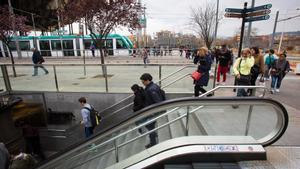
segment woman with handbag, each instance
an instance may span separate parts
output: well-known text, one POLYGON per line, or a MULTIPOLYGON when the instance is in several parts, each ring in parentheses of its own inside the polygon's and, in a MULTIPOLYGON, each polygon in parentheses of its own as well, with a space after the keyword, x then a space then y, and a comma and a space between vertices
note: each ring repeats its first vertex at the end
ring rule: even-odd
MULTIPOLYGON (((254 60, 254 64, 251 69, 251 86, 255 86, 256 85, 256 81, 260 73, 264 74, 264 59, 262 55, 261 55, 258 47, 251 47, 251 53, 255 61, 254 60)), ((250 96, 254 93, 252 93, 253 89, 248 89, 249 96, 250 96)))
MULTIPOLYGON (((208 52, 208 49, 204 47, 201 47, 198 52, 197 56, 194 59, 194 64, 199 64, 197 70, 201 75, 201 76, 198 80, 194 79, 194 85, 195 83, 194 90, 194 96, 196 97, 200 96, 199 95, 200 90, 202 94, 206 92, 206 90, 202 87, 208 85, 209 77, 209 70, 211 69, 211 65, 212 63, 211 58, 208 52)), ((210 96, 212 95, 207 95, 210 96)))
MULTIPOLYGON (((251 69, 254 64, 254 59, 252 55, 251 57, 251 52, 249 48, 246 48, 242 50, 242 56, 235 61, 233 68, 236 79, 236 81, 237 85, 242 86, 247 86, 251 84, 251 69)), ((244 89, 240 88, 242 89, 238 89, 237 96, 239 97, 244 96, 248 96, 247 92, 244 89)))

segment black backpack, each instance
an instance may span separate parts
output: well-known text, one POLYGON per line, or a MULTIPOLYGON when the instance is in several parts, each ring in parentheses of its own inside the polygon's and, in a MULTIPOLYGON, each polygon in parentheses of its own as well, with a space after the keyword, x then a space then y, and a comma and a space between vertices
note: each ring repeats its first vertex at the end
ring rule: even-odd
POLYGON ((163 102, 164 101, 166 100, 165 91, 164 90, 160 88, 160 94, 163 102))
POLYGON ((100 113, 92 107, 90 108, 92 109, 90 109, 86 107, 83 108, 87 110, 90 112, 90 117, 92 125, 93 129, 94 128, 100 123, 101 119, 100 113))

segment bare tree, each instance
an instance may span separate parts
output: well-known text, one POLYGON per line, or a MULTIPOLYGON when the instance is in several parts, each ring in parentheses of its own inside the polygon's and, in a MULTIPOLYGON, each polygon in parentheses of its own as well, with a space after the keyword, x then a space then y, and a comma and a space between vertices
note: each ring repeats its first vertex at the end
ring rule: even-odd
MULTIPOLYGON (((192 25, 194 30, 203 40, 208 48, 210 49, 212 44, 214 40, 214 33, 216 22, 216 12, 215 5, 211 3, 207 3, 206 6, 202 7, 194 8, 190 8, 192 9, 191 18, 191 25, 192 25)), ((220 19, 222 17, 219 17, 219 21, 220 19)))
POLYGON ((104 56, 103 51, 104 43, 109 33, 115 28, 119 26, 123 26, 129 28, 130 31, 138 27, 139 23, 138 16, 142 10, 141 5, 134 0, 74 0, 68 2, 61 11, 60 13, 66 24, 78 21, 85 19, 92 38, 94 42, 100 50, 101 60, 101 64, 104 64, 104 56))
POLYGON ((9 11, 9 7, 7 6, 0 6, 0 39, 5 45, 8 49, 10 56, 12 64, 13 72, 15 78, 17 75, 15 69, 14 63, 14 59, 12 54, 10 45, 9 45, 13 38, 14 33, 13 31, 13 27, 14 27, 16 31, 25 32, 27 32, 31 29, 24 23, 27 21, 25 17, 14 14, 11 14, 9 11))

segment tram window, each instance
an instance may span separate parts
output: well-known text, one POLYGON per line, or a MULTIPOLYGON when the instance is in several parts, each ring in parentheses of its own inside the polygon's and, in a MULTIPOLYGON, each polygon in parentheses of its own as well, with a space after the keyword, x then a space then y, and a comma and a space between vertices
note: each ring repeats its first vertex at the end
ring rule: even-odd
POLYGON ((92 40, 84 40, 84 48, 86 49, 90 49, 91 44, 92 40))
POLYGON ((63 48, 66 49, 74 49, 73 44, 73 40, 63 40, 63 48))
POLYGON ((121 39, 117 39, 117 49, 122 49, 126 48, 124 43, 121 39))
POLYGON ((15 51, 16 49, 16 45, 15 41, 11 41, 13 42, 9 42, 9 46, 12 51, 15 51))
POLYGON ((112 49, 113 48, 113 44, 112 40, 106 40, 105 43, 106 48, 111 48, 112 49))
POLYGON ((51 40, 52 51, 53 50, 61 50, 61 41, 59 40, 51 40))
POLYGON ((30 49, 30 42, 28 41, 21 41, 19 42, 20 50, 23 51, 29 51, 30 49))

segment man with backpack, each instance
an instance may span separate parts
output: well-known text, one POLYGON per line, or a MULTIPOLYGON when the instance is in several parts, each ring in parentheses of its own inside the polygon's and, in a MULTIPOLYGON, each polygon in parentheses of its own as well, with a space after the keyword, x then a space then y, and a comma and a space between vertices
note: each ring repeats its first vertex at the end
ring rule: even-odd
POLYGON ((82 119, 81 124, 83 124, 85 128, 85 137, 88 138, 93 134, 93 130, 95 126, 93 126, 92 121, 91 114, 91 110, 93 109, 91 105, 87 103, 86 98, 84 97, 80 97, 82 98, 78 98, 80 99, 78 100, 81 106, 82 107, 81 112, 82 119))
MULTIPOLYGON (((147 106, 164 101, 166 99, 165 96, 165 92, 156 84, 152 82, 152 76, 148 73, 144 73, 140 78, 141 81, 145 87, 145 106, 147 106)), ((144 147, 149 148, 157 144, 158 142, 158 136, 156 131, 149 133, 150 143, 144 147)), ((145 126, 147 129, 148 130, 150 131, 154 129, 156 124, 156 121, 153 122, 145 126)), ((153 117, 154 116, 149 116, 148 120, 151 120, 153 117)))

